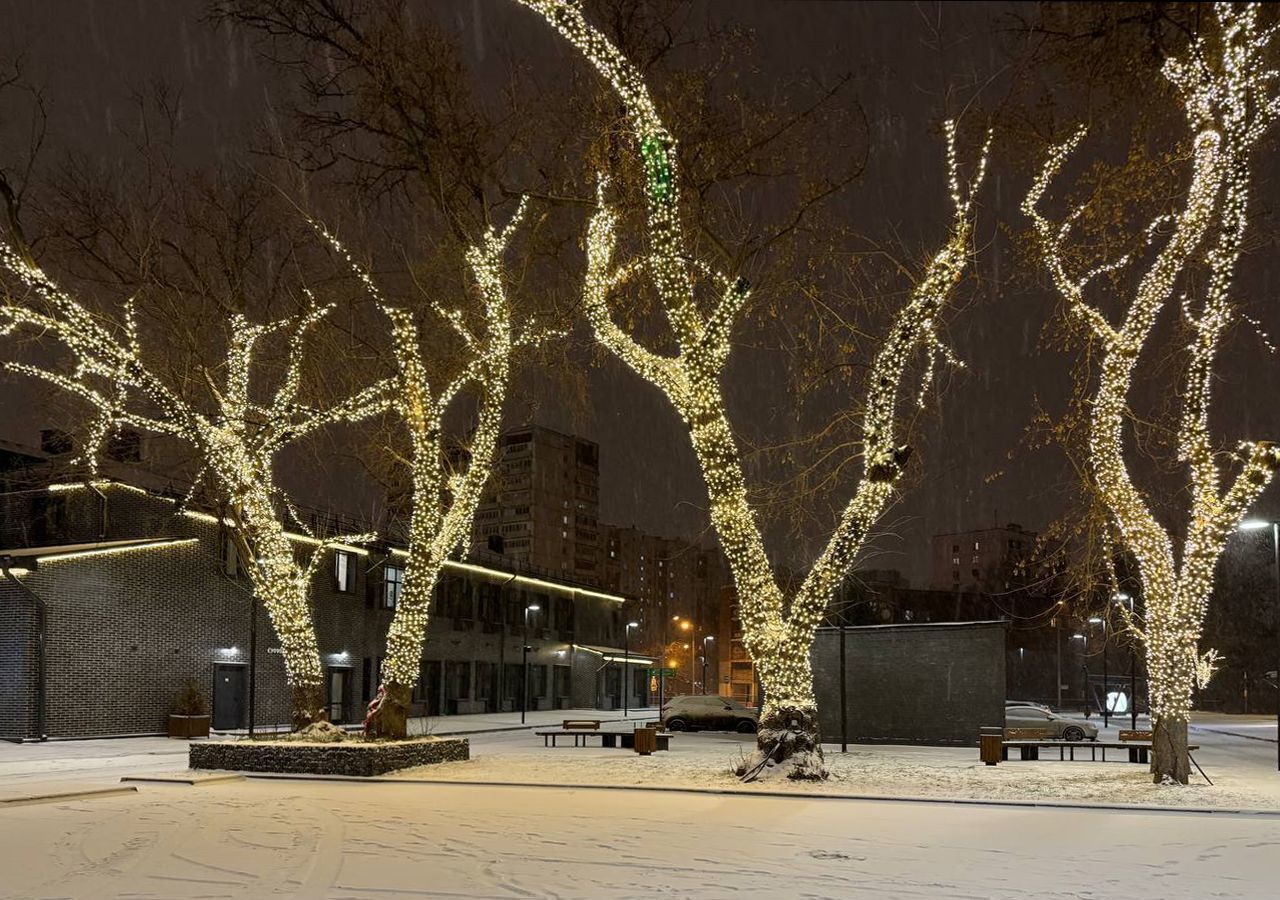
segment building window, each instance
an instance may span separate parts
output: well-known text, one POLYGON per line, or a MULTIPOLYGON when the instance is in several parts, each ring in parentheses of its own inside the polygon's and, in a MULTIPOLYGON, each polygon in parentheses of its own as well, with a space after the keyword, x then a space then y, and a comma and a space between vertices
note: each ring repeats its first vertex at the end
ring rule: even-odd
POLYGON ((389 609, 395 609, 398 604, 403 590, 404 568, 396 566, 386 565, 384 569, 383 591, 382 602, 383 607, 389 609))
POLYGON ((976 541, 974 543, 974 548, 972 548, 976 551, 980 549, 980 542, 976 541))
POLYGON ((338 592, 347 593, 354 592, 354 573, 353 556, 352 552, 337 550, 334 554, 334 572, 335 588, 338 592))

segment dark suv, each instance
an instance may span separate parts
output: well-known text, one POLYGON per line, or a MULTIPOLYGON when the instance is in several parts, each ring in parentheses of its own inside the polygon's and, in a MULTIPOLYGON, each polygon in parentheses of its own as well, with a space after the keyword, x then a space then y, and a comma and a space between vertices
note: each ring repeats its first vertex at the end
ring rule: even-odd
POLYGON ((732 698, 709 695, 683 695, 670 698, 661 710, 661 720, 665 729, 671 731, 682 731, 698 729, 733 731, 741 733, 754 733, 757 728, 757 712, 732 698))

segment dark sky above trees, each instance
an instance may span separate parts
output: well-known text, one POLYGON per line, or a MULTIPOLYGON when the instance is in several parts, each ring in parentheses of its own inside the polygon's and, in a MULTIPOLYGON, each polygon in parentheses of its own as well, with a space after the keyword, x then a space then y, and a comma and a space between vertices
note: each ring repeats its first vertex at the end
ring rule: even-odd
MULTIPOLYGON (((1020 103, 1041 112, 1057 103, 1064 129, 1076 116, 1114 113, 1058 73, 1026 70, 1027 37, 1017 31, 1017 16, 1035 19, 1035 4, 949 3, 721 2, 696 4, 690 17, 739 25, 756 33, 746 79, 759 91, 806 70, 825 80, 852 75, 847 101, 859 103, 866 116, 869 140, 865 172, 840 196, 836 207, 867 240, 915 256, 939 242, 948 223, 938 122, 954 114, 980 132, 988 117, 1020 103)), ((925 577, 930 534, 1012 521, 1037 530, 1061 513, 1073 481, 1057 448, 1030 449, 1023 438, 1039 403, 1059 409, 1069 389, 1068 357, 1043 343, 1044 326, 1056 312, 1054 299, 1016 251, 1025 224, 1017 210, 1038 160, 1025 146, 998 146, 978 217, 976 274, 963 290, 947 336, 967 369, 946 375, 920 424, 916 473, 866 559, 868 567, 904 569, 915 581, 925 577)), ((0 0, 0 59, 23 58, 27 79, 43 87, 51 119, 44 160, 51 166, 67 151, 87 154, 109 172, 131 152, 123 133, 137 114, 130 97, 161 81, 180 94, 185 119, 181 149, 194 167, 238 158, 289 99, 287 79, 258 58, 251 35, 205 21, 206 6, 196 0, 63 0, 57 3, 0 0)), ((601 443, 601 516, 665 534, 696 534, 706 527, 705 499, 684 430, 658 394, 611 362, 590 371, 588 405, 546 404, 537 413, 544 424, 585 434, 601 443)), ((541 66, 565 66, 569 59, 542 22, 505 0, 440 0, 420 7, 455 32, 477 80, 490 85, 506 54, 519 54, 541 66)), ((1224 358, 1217 423, 1224 438, 1280 438, 1280 363, 1250 334, 1239 334, 1224 358)), ((785 419, 789 411, 773 367, 757 353, 743 353, 728 371, 735 422, 759 421, 762 434, 785 419)), ((1271 334, 1280 335, 1280 317, 1270 280, 1274 184, 1257 185, 1261 240, 1244 264, 1253 314, 1271 334)), ((26 415, 10 382, 0 406, 5 438, 31 443, 40 423, 26 415)), ((0 163, 24 145, 19 110, 0 106, 0 163)), ((1274 486, 1258 507, 1263 514, 1280 514, 1274 486)), ((1158 101, 1159 93, 1135 82, 1135 98, 1158 101)), ((797 550, 798 560, 811 559, 820 536, 797 550)))

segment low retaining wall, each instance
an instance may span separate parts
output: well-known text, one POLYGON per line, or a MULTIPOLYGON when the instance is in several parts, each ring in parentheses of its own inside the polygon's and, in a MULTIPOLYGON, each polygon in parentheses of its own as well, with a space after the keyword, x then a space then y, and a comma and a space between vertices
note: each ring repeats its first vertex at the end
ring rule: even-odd
POLYGON ((189 768, 279 773, 374 776, 401 769, 431 764, 469 759, 469 740, 465 738, 443 738, 430 740, 413 740, 400 742, 311 744, 296 742, 233 741, 193 742, 189 749, 189 768))

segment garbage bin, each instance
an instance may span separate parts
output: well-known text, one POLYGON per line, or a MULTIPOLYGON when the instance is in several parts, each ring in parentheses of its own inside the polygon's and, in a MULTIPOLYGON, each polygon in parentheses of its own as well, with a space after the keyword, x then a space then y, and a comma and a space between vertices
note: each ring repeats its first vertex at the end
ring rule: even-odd
POLYGON ((650 755, 657 750, 657 739, 656 741, 657 730, 652 727, 636 727, 634 734, 634 748, 636 753, 642 755, 650 755))
POLYGON ((1002 759, 1004 729, 1000 727, 980 727, 980 759, 985 765, 994 766, 1002 759))

